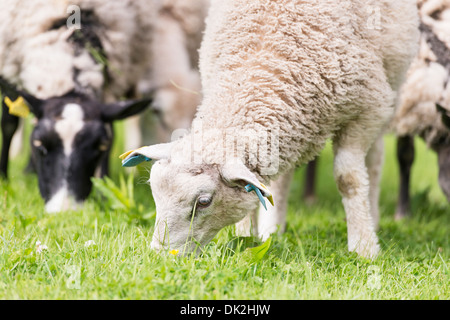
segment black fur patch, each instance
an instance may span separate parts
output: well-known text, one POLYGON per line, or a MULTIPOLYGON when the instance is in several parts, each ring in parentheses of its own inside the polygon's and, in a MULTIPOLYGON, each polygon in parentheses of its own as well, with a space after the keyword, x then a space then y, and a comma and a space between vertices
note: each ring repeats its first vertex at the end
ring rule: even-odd
MULTIPOLYGON (((107 56, 101 41, 100 33, 102 32, 101 24, 98 18, 95 14, 93 10, 85 9, 81 11, 81 29, 76 29, 70 37, 69 41, 74 47, 76 55, 79 55, 87 50, 88 52, 96 63, 102 65, 104 78, 105 80, 104 85, 107 85, 110 79, 109 71, 107 61, 107 56)), ((76 80, 79 73, 79 70, 74 69, 74 79, 76 80)))
MULTIPOLYGON (((106 86, 110 81, 110 76, 107 61, 107 56, 105 52, 101 41, 100 34, 102 31, 101 24, 93 9, 83 9, 80 11, 81 29, 76 29, 68 40, 72 45, 74 47, 75 55, 80 55, 87 50, 95 62, 103 66, 104 85, 106 86)), ((50 30, 56 30, 62 28, 67 28, 67 18, 62 18, 53 22, 49 29, 50 30)), ((80 70, 74 68, 73 72, 73 76, 76 84, 80 70)))
POLYGON ((83 50, 88 46, 92 47, 93 49, 98 50, 103 52, 103 46, 100 39, 99 34, 101 27, 100 23, 95 13, 91 10, 81 10, 81 29, 77 29, 69 39, 78 49, 83 50))
POLYGON ((437 62, 446 68, 450 74, 450 50, 445 43, 440 40, 430 27, 421 22, 420 26, 420 30, 426 41, 437 58, 437 62))

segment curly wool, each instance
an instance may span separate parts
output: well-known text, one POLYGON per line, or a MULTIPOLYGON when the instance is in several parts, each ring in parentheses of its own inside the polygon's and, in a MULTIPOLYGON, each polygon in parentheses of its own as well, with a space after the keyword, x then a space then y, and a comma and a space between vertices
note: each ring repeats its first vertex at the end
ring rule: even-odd
MULTIPOLYGON (((375 118, 386 118, 386 123, 393 114, 397 93, 410 62, 417 52, 417 11, 412 0, 393 1, 274 1, 264 0, 259 1, 213 1, 200 54, 200 63, 204 99, 198 111, 194 123, 201 124, 203 131, 212 130, 233 135, 239 140, 243 131, 252 129, 260 136, 265 132, 277 132, 279 140, 280 172, 284 172, 297 164, 302 164, 313 159, 322 149, 327 139, 347 135, 347 126, 353 119, 360 119, 361 128, 375 118), (373 11, 379 10, 379 26, 371 24, 373 11)), ((203 138, 202 156, 205 162, 214 163, 223 156, 223 135, 205 134, 203 138)), ((247 153, 242 160, 256 173, 262 176, 260 163, 266 163, 264 156, 247 153), (252 160, 248 157, 258 157, 252 160)))

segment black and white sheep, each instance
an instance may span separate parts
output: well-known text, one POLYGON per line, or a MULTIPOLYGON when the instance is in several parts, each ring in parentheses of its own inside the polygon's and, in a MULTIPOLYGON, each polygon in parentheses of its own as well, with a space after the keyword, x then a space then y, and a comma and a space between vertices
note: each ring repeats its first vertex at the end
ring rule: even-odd
POLYGON ((450 106, 450 0, 428 0, 419 2, 421 19, 420 29, 421 33, 421 40, 419 53, 408 72, 408 77, 401 93, 401 101, 392 124, 392 129, 398 135, 397 154, 400 171, 400 187, 397 208, 395 217, 398 219, 410 215, 410 181, 411 169, 414 159, 414 136, 420 136, 432 150, 438 154, 439 176, 439 182, 442 190, 450 202, 450 118, 449 114, 450 106))
MULTIPOLYGON (((160 1, 135 0, 117 1, 95 0, 54 1, 2 0, 0 4, 0 62, 1 88, 4 95, 14 102, 20 95, 24 98, 38 120, 31 137, 32 157, 38 176, 40 192, 46 203, 46 211, 53 212, 70 208, 83 201, 89 194, 92 186, 90 179, 98 167, 102 166, 102 175, 107 173, 107 161, 113 138, 112 122, 139 113, 150 104, 151 100, 116 102, 123 98, 136 99, 139 83, 149 68, 154 22, 160 1)), ((7 176, 7 167, 9 143, 17 127, 18 119, 9 113, 8 105, 4 103, 2 109, 2 123, 3 145, 1 164, 1 173, 7 176)))

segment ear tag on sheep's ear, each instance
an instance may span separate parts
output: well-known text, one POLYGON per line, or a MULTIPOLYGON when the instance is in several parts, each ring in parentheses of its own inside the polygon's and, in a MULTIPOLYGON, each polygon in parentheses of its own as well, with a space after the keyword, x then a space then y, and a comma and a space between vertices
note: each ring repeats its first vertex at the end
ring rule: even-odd
POLYGON ((271 204, 273 206, 274 206, 274 202, 272 194, 269 190, 265 185, 261 183, 261 185, 264 189, 268 191, 270 195, 268 196, 267 197, 267 198, 271 204))
POLYGON ((4 101, 7 106, 8 106, 10 114, 15 116, 25 118, 29 115, 30 111, 28 106, 25 102, 24 98, 20 95, 16 100, 15 102, 11 101, 9 97, 5 97, 4 101))
POLYGON ((143 155, 138 154, 133 156, 129 156, 140 149, 136 150, 129 151, 119 156, 120 159, 122 159, 122 166, 125 167, 133 167, 138 165, 143 162, 148 162, 153 160, 143 155))
POLYGON ((129 158, 123 161, 122 164, 123 167, 133 167, 138 165, 143 162, 147 162, 151 161, 151 159, 142 155, 138 155, 129 158))
MULTIPOLYGON (((245 186, 246 191, 248 192, 255 191, 260 201, 266 210, 267 210, 267 207, 265 202, 264 197, 261 192, 259 188, 255 187, 253 184, 249 184, 245 186)), ((271 195, 267 197, 267 198, 272 205, 273 206, 274 204, 272 195, 271 195)), ((264 189, 268 190, 262 183, 261 185, 264 189)))

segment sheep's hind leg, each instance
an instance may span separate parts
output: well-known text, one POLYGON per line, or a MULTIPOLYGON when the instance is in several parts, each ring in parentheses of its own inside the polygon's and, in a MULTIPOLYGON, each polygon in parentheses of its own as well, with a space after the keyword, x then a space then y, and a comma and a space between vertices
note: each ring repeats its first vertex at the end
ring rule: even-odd
POLYGON ((384 156, 384 146, 383 135, 380 135, 370 149, 366 157, 366 164, 368 171, 370 187, 369 192, 369 196, 371 213, 375 230, 378 230, 380 216, 379 211, 379 201, 380 189, 379 185, 380 183, 383 164, 384 156))
POLYGON ((405 136, 403 137, 399 137, 397 141, 397 156, 399 165, 400 175, 400 184, 398 200, 397 207, 395 215, 395 219, 398 220, 410 216, 410 184, 411 168, 414 161, 414 155, 415 151, 414 146, 414 138, 410 136, 405 136))
POLYGON ((305 181, 303 198, 306 204, 313 204, 316 200, 316 192, 315 188, 316 186, 318 158, 316 158, 308 163, 306 170, 305 181))

